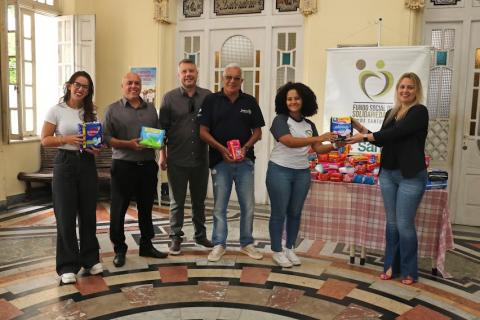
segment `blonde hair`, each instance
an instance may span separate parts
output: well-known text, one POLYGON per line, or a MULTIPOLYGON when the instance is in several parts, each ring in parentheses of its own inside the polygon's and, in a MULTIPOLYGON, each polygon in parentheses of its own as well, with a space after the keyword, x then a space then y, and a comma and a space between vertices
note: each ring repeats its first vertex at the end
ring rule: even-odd
POLYGON ((420 78, 414 72, 409 72, 402 75, 397 82, 396 87, 396 91, 394 101, 394 106, 386 119, 385 123, 389 123, 394 117, 398 120, 403 118, 411 107, 418 104, 422 103, 423 99, 423 90, 420 78), (402 104, 399 102, 398 95, 398 89, 402 80, 407 78, 413 81, 415 88, 415 100, 409 105, 405 108, 402 108, 402 104))

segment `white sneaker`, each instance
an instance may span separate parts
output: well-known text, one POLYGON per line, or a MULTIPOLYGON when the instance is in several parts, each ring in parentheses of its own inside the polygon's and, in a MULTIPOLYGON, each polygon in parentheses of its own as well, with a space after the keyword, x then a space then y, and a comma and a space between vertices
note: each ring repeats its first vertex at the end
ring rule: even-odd
POLYGON ((297 255, 295 254, 294 249, 290 249, 286 248, 285 251, 285 255, 288 260, 295 266, 297 266, 301 265, 301 261, 297 255))
POLYGON ((102 273, 103 271, 103 267, 101 263, 98 263, 96 264, 89 269, 89 273, 92 275, 96 275, 102 273))
POLYGON ((274 254, 272 256, 273 261, 278 265, 282 267, 288 268, 293 266, 292 262, 287 258, 284 252, 274 252, 274 254))
POLYGON ((263 255, 252 245, 254 244, 250 244, 243 247, 241 247, 240 252, 244 253, 245 254, 254 259, 259 260, 263 258, 263 255))
POLYGON ((76 281, 76 277, 74 273, 65 273, 61 275, 61 282, 64 284, 68 284, 75 283, 76 281))
POLYGON ((225 248, 221 245, 215 245, 212 251, 209 253, 208 258, 209 261, 214 262, 219 261, 225 253, 225 248))

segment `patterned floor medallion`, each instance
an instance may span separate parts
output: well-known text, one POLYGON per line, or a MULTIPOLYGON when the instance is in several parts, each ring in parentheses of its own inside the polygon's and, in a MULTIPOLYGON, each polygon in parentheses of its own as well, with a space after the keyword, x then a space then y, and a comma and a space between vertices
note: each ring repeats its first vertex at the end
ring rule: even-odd
MULTIPOLYGON (((453 277, 447 280, 431 273, 431 261, 420 260, 420 278, 418 283, 406 287, 397 280, 384 281, 377 278, 383 267, 382 252, 368 249, 365 265, 350 264, 350 247, 340 243, 298 239, 296 251, 302 261, 302 265, 284 269, 276 265, 271 258, 268 228, 269 208, 262 206, 256 208, 254 227, 255 247, 264 254, 263 260, 253 260, 239 251, 239 205, 232 202, 228 210, 229 233, 226 253, 219 262, 212 263, 207 260, 208 250, 194 243, 190 207, 187 206, 184 230, 186 236, 182 244, 182 254, 164 259, 147 258, 138 256, 139 233, 135 203, 128 210, 125 223, 128 251, 125 267, 117 268, 113 265, 113 249, 108 236, 110 202, 99 202, 97 209, 97 234, 101 248, 101 259, 104 269, 103 274, 92 276, 82 270, 75 285, 60 285, 55 270, 55 249, 56 235, 55 220, 51 203, 46 201, 40 204, 23 204, 0 214, 0 319, 262 319, 330 319, 334 320, 371 319, 480 319, 480 228, 454 226, 455 248, 447 253, 446 268, 453 277)), ((169 243, 168 202, 163 202, 153 208, 155 234, 154 244, 157 249, 167 252, 169 243)), ((212 234, 212 200, 207 202, 207 233, 212 234)))

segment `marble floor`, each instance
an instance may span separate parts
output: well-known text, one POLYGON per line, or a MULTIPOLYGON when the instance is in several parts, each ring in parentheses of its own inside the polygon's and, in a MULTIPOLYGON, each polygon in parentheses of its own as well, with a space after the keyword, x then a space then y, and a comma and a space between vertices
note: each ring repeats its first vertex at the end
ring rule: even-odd
MULTIPOLYGON (((129 208, 126 220, 127 240, 129 248, 126 265, 118 269, 112 265, 113 249, 108 237, 109 204, 107 200, 99 202, 97 208, 98 234, 104 271, 102 275, 92 276, 81 271, 76 285, 60 285, 55 270, 55 223, 51 202, 45 201, 23 204, 0 213, 0 319, 206 319, 399 319, 403 320, 424 319, 480 319, 480 228, 454 226, 455 249, 446 254, 446 269, 454 277, 447 279, 431 275, 430 262, 426 259, 420 260, 421 276, 419 282, 411 286, 402 285, 398 280, 382 281, 378 277, 382 264, 382 252, 368 251, 365 265, 349 264, 349 248, 339 243, 299 239, 297 251, 303 262, 301 266, 290 268, 277 267, 272 261, 268 233, 268 207, 257 207, 254 226, 255 246, 265 254, 264 260, 253 260, 239 252, 239 206, 232 202, 229 208, 229 237, 227 253, 218 263, 207 262, 208 251, 195 245, 192 239, 193 230, 188 210, 184 231, 186 235, 180 256, 158 259, 138 257, 139 234, 135 204, 129 208)), ((154 207, 155 245, 159 250, 168 250, 168 204, 163 202, 154 207)), ((211 211, 212 200, 207 202, 207 227, 210 235, 212 223, 211 211)))

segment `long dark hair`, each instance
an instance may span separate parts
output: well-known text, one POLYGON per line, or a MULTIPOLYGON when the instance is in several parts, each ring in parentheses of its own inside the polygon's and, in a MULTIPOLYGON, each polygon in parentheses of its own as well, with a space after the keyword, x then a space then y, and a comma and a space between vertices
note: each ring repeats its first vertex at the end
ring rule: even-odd
POLYGON ((71 92, 68 87, 73 84, 78 77, 84 77, 88 79, 89 85, 87 95, 83 98, 83 102, 82 106, 84 110, 84 114, 83 119, 86 123, 87 122, 97 121, 95 106, 92 101, 94 93, 94 87, 92 79, 90 75, 85 71, 76 71, 65 84, 64 87, 64 96, 59 101, 67 103, 71 97, 71 92))
POLYGON ((288 91, 292 90, 292 89, 296 90, 298 94, 302 100, 302 107, 300 111, 303 116, 306 117, 312 116, 317 113, 318 109, 318 105, 316 99, 316 95, 309 87, 302 83, 298 82, 289 82, 284 85, 278 89, 277 94, 275 98, 275 112, 278 114, 282 114, 289 115, 289 112, 286 101, 288 91))

